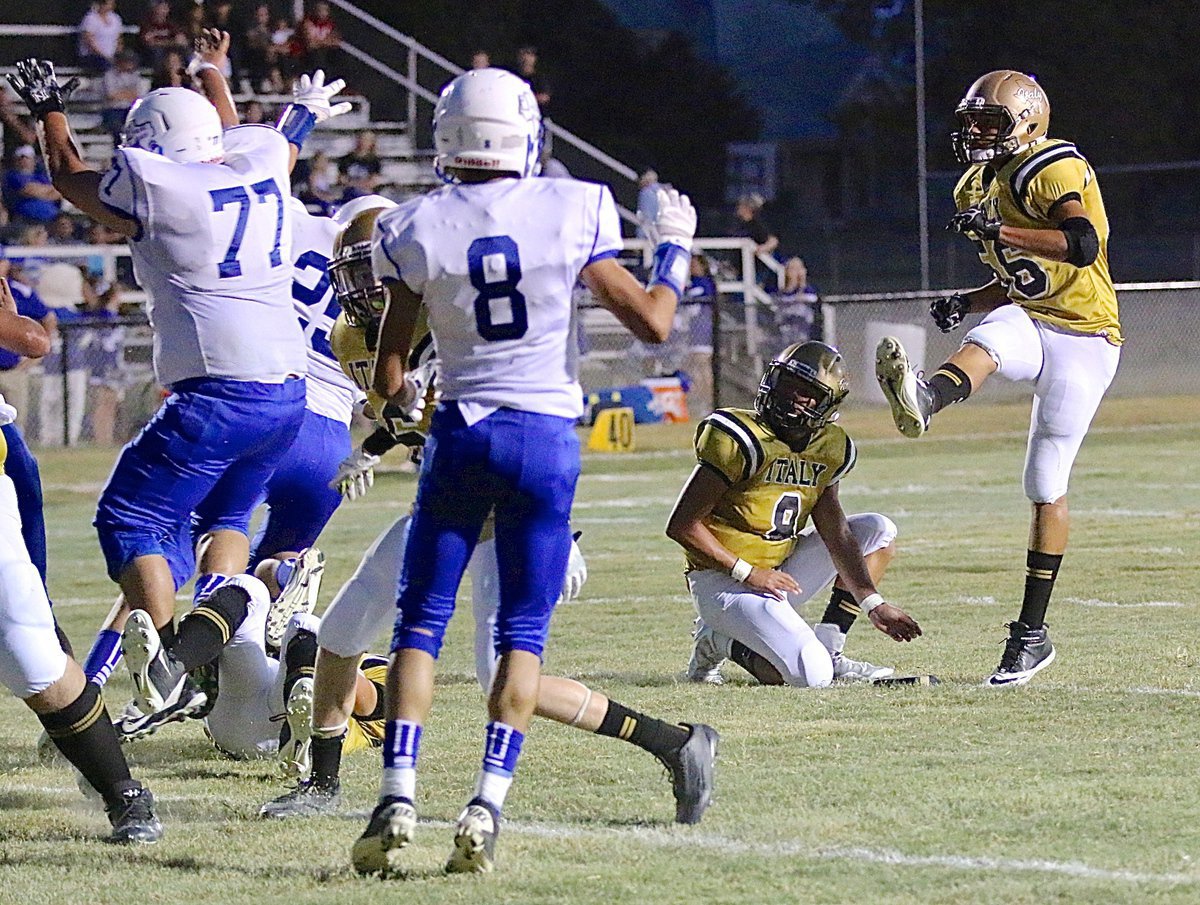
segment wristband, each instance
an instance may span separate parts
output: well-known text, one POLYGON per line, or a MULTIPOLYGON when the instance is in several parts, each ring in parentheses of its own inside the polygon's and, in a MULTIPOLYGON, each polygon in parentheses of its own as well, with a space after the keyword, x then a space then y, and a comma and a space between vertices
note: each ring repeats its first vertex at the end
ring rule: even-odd
POLYGON ((298 148, 302 147, 304 141, 317 123, 317 116, 305 106, 298 104, 289 104, 282 113, 276 125, 276 129, 282 133, 287 140, 298 148))
POLYGON ((744 582, 751 574, 753 567, 751 564, 740 558, 739 557, 730 569, 730 576, 739 582, 744 582))
POLYGON ((691 256, 689 250, 670 241, 661 243, 655 248, 652 272, 649 287, 664 285, 674 291, 677 297, 682 297, 684 287, 687 282, 691 256))
POLYGON ((859 605, 864 615, 868 615, 879 606, 886 602, 880 593, 872 593, 860 601, 859 605))
POLYGON ((193 59, 187 67, 187 71, 188 75, 194 78, 199 76, 200 73, 205 70, 212 70, 220 72, 220 68, 211 62, 193 59))

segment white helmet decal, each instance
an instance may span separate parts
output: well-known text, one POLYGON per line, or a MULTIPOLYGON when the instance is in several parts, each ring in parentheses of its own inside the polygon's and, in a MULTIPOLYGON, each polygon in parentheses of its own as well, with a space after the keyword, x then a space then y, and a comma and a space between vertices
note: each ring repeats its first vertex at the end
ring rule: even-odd
POLYGON ((173 87, 154 90, 135 102, 126 117, 121 143, 122 147, 137 148, 161 155, 180 164, 219 160, 223 155, 222 126, 218 115, 211 103, 198 93, 186 88, 173 87))

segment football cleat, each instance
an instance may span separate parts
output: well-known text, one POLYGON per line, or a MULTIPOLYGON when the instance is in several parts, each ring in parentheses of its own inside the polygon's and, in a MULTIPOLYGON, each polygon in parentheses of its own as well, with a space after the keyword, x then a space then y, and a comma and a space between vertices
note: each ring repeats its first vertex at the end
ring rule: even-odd
POLYGON ((325 567, 325 557, 317 547, 308 547, 297 556, 293 572, 277 598, 272 602, 266 618, 266 643, 269 649, 278 650, 290 619, 295 613, 311 613, 317 604, 322 575, 325 567))
POLYGON ((873 681, 890 677, 896 670, 892 667, 875 665, 863 660, 856 660, 839 653, 832 655, 833 665, 833 677, 835 681, 849 682, 868 681, 873 681))
POLYGON ((310 779, 300 782, 295 789, 264 804, 260 809, 259 816, 268 819, 284 819, 298 817, 312 817, 336 812, 341 804, 340 783, 336 780, 323 782, 310 779))
POLYGON ((412 841, 417 821, 417 815, 411 802, 404 798, 389 796, 381 799, 372 813, 367 827, 352 847, 352 865, 359 874, 377 874, 383 876, 402 876, 405 872, 402 865, 402 852, 412 841))
POLYGON ((480 873, 491 872, 494 868, 495 844, 499 826, 499 815, 492 807, 480 799, 476 799, 467 805, 459 817, 455 828, 454 847, 445 867, 446 873, 480 873))
POLYGON ((714 772, 719 740, 719 735, 715 729, 705 724, 682 724, 690 730, 689 737, 682 747, 672 755, 659 758, 671 777, 673 794, 676 802, 676 822, 683 824, 697 824, 711 803, 714 781, 714 772))
POLYGON ((1040 671, 1052 663, 1056 654, 1054 647, 1048 636, 1048 626, 1044 625, 1033 629, 1021 622, 1015 621, 1007 624, 1010 631, 998 669, 983 683, 989 687, 1004 687, 1025 685, 1040 671))
POLYGON ((719 669, 726 659, 721 653, 715 640, 715 631, 698 617, 695 621, 696 628, 693 633, 694 645, 687 669, 687 678, 689 682, 717 685, 724 685, 724 679, 719 669))
POLYGON ((139 784, 135 783, 122 791, 120 803, 107 808, 107 813, 113 829, 107 841, 116 844, 151 844, 160 840, 163 834, 163 827, 154 812, 154 800, 150 791, 139 784))
POLYGON ((875 370, 877 379, 890 407, 895 424, 903 435, 910 438, 918 438, 927 430, 932 413, 932 394, 926 382, 918 377, 911 367, 903 347, 898 339, 888 336, 880 340, 876 351, 875 370))
POLYGON ((314 679, 310 677, 302 677, 294 683, 286 703, 287 740, 280 746, 279 753, 280 768, 286 777, 298 780, 309 772, 311 764, 311 746, 314 679))
POLYGON ((135 702, 143 715, 120 719, 116 724, 123 741, 152 735, 160 726, 192 717, 203 711, 208 698, 191 680, 182 664, 162 648, 158 633, 148 613, 143 610, 134 610, 130 615, 122 635, 122 652, 131 673, 135 688, 135 702))

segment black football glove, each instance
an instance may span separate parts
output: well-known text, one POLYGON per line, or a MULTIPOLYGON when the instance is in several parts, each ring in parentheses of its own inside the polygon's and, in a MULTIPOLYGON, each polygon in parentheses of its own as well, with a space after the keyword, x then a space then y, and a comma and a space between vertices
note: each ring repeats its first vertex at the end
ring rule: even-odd
POLYGON ((963 296, 957 293, 950 296, 937 299, 930 303, 929 312, 934 322, 941 332, 948 333, 959 327, 969 309, 969 301, 963 296))
POLYGON ((974 240, 993 240, 998 239, 1002 223, 999 218, 989 216, 982 206, 973 206, 957 213, 950 219, 947 228, 974 240))
POLYGON ((65 106, 70 94, 79 86, 79 78, 73 78, 61 86, 57 79, 52 62, 31 58, 17 63, 15 73, 8 75, 8 80, 15 91, 36 118, 41 119, 51 112, 65 112, 65 106))

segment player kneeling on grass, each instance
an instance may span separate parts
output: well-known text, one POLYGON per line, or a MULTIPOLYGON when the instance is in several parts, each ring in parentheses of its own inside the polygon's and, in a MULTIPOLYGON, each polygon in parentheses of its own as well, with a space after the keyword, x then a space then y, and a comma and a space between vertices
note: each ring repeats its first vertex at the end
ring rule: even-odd
POLYGON ((898 608, 885 602, 874 586, 894 554, 895 525, 888 517, 872 513, 845 516, 838 497, 839 482, 855 464, 856 446, 835 420, 848 388, 842 355, 828 344, 814 341, 791 345, 766 368, 753 409, 718 409, 700 423, 695 442, 698 461, 671 515, 665 532, 687 551, 687 582, 699 615, 696 641, 687 676, 693 681, 720 684, 719 666, 729 657, 764 683, 823 688, 836 679, 879 679, 893 671, 842 656, 847 633, 859 613, 865 611, 874 625, 897 641, 910 641, 922 633, 916 622, 898 608), (835 582, 822 622, 813 629, 793 610, 830 582, 835 582), (810 516, 814 527, 803 531, 810 516))

